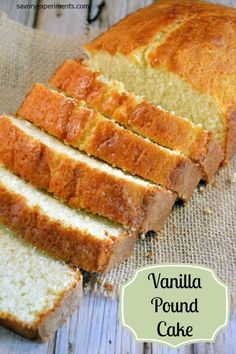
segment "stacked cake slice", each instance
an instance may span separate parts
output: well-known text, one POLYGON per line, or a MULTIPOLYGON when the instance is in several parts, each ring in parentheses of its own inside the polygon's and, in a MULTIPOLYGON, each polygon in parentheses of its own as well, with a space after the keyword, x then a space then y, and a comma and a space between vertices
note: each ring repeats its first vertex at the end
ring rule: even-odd
POLYGON ((36 127, 29 122, 4 115, 0 117, 0 160, 8 168, 35 186, 53 194, 56 198, 76 209, 85 209, 90 212, 97 214, 136 230, 146 231, 151 230, 160 230, 171 210, 176 198, 176 194, 161 187, 125 173, 108 165, 66 145, 36 127))
POLYGON ((18 234, 39 248, 56 257, 64 260, 76 266, 80 266, 86 270, 95 272, 104 271, 110 268, 128 257, 132 250, 135 240, 135 232, 127 231, 121 226, 115 224, 101 218, 93 216, 81 211, 76 211, 61 203, 50 196, 38 190, 23 180, 16 176, 0 165, 0 211, 1 221, 7 226, 18 234))
POLYGON ((96 111, 88 108, 84 105, 83 101, 77 101, 67 97, 42 85, 36 84, 26 98, 17 112, 17 116, 21 117, 35 124, 57 138, 71 145, 112 165, 130 173, 141 177, 152 182, 156 183, 177 193, 182 199, 187 200, 192 194, 195 188, 198 184, 202 176, 202 172, 201 168, 186 157, 177 152, 162 147, 120 126, 112 120, 106 118, 96 111))

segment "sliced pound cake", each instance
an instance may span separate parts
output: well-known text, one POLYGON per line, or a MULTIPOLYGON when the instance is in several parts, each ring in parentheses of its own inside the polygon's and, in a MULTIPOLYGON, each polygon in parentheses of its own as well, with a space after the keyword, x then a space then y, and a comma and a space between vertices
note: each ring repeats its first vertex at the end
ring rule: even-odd
POLYGON ((78 212, 61 203, 50 196, 36 189, 16 176, 0 165, 0 221, 20 236, 26 239, 39 248, 56 257, 69 262, 88 271, 97 272, 105 271, 116 265, 129 257, 133 249, 136 238, 136 233, 131 231, 127 231, 121 226, 114 224, 103 218, 93 216, 84 212, 78 212))
POLYGON ((80 302, 82 295, 82 277, 79 271, 68 266, 60 261, 53 259, 37 250, 31 245, 22 240, 13 234, 0 223, 0 282, 1 286, 0 301, 0 325, 3 325, 28 338, 33 339, 47 340, 75 309, 79 307, 80 302))
POLYGON ((144 96, 150 101, 191 120, 196 124, 200 123, 207 130, 213 132, 215 138, 224 150, 226 161, 236 154, 236 102, 235 98, 236 86, 236 62, 235 58, 236 36, 236 9, 196 0, 160 0, 149 6, 141 9, 122 20, 90 43, 85 46, 89 58, 89 62, 94 70, 99 70, 111 78, 123 81, 127 89, 144 96))
POLYGON ((50 83, 56 88, 80 100, 85 100, 90 107, 100 112, 106 116, 112 118, 125 127, 163 146, 180 152, 187 156, 194 162, 200 164, 203 169, 203 177, 207 182, 211 181, 220 164, 223 159, 223 151, 213 138, 213 134, 203 129, 201 125, 195 125, 189 120, 176 115, 172 112, 168 112, 161 107, 150 103, 142 97, 126 91, 124 85, 120 82, 113 80, 109 80, 103 76, 100 72, 96 72, 90 69, 86 63, 81 61, 66 60, 59 68, 50 80, 50 83))
POLYGON ((35 84, 33 88, 23 102, 16 115, 34 123, 51 134, 73 146, 109 163, 133 174, 161 185, 166 188, 178 193, 179 197, 186 200, 191 196, 195 188, 198 184, 202 176, 202 171, 200 167, 185 156, 179 153, 162 147, 122 127, 118 124, 111 120, 106 118, 96 111, 86 108, 84 101, 80 101, 67 97, 61 93, 50 89, 40 84, 35 84))
POLYGON ((162 228, 171 210, 176 198, 176 194, 158 186, 133 176, 128 175, 110 166, 64 144, 40 130, 29 122, 8 116, 0 116, 0 161, 13 172, 19 175, 36 187, 44 189, 54 194, 54 196, 75 208, 83 208, 91 212, 107 217, 112 220, 144 232, 151 230, 157 231, 162 228))

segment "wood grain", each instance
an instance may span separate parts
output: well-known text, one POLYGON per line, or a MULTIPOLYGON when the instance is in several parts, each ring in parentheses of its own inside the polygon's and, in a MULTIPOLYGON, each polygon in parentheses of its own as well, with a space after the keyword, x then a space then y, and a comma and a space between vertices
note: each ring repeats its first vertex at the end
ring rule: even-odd
POLYGON ((0 11, 3 11, 7 13, 11 19, 12 19, 25 25, 32 27, 34 26, 35 20, 37 15, 37 11, 32 6, 37 4, 37 0, 33 0, 29 2, 28 0, 0 0, 0 11), (24 5, 22 6, 32 5, 31 10, 30 8, 26 9, 19 9, 18 10, 17 5, 24 5))
POLYGON ((51 0, 42 0, 38 3, 43 7, 38 9, 37 19, 35 22, 35 28, 57 34, 73 34, 84 33, 86 30, 86 20, 88 11, 87 7, 89 2, 86 0, 63 0, 59 1, 51 0), (43 6, 54 5, 63 5, 65 6, 69 4, 76 7, 78 5, 84 5, 85 7, 80 9, 59 8, 45 9, 44 10, 43 6))
POLYGON ((130 331, 122 326, 120 322, 119 309, 118 301, 105 297, 101 295, 87 294, 79 311, 74 314, 65 325, 58 330, 55 337, 55 341, 51 340, 48 344, 36 344, 20 337, 5 329, 0 328, 0 354, 7 354, 67 354, 122 354, 126 353, 135 354, 139 354, 143 353, 148 354, 235 354, 236 342, 236 313, 232 314, 230 325, 222 332, 218 336, 215 343, 202 343, 184 346, 176 350, 171 349, 167 346, 161 345, 154 343, 145 343, 135 341, 130 331))
MULTIPOLYGON (((112 300, 99 295, 89 294, 84 297, 83 303, 79 311, 74 314, 65 325, 58 330, 54 338, 46 344, 37 344, 22 338, 12 332, 0 327, 0 354, 103 354, 208 354, 236 354, 236 314, 232 314, 230 325, 222 332, 218 336, 215 343, 202 343, 180 347, 178 350, 173 350, 168 347, 154 343, 144 343, 135 341, 132 334, 125 328, 121 325, 119 317, 119 305, 117 300, 112 300)), ((87 10, 81 10, 77 11, 67 9, 58 11, 52 10, 42 10, 37 11, 32 9, 20 10, 16 8, 16 4, 51 4, 57 2, 52 0, 43 0, 39 1, 35 0, 0 0, 0 11, 5 11, 13 19, 25 25, 55 33, 81 33, 85 31, 87 27, 86 21, 87 15, 87 10)), ((99 19, 92 23, 92 27, 104 30, 129 13, 152 2, 152 0, 106 0, 106 4, 99 19)), ((93 0, 92 17, 96 14, 98 6, 102 0, 93 0)), ((60 4, 73 3, 89 4, 87 0, 71 1, 61 0, 60 4)), ((235 0, 218 0, 217 2, 231 6, 236 6, 235 0)))

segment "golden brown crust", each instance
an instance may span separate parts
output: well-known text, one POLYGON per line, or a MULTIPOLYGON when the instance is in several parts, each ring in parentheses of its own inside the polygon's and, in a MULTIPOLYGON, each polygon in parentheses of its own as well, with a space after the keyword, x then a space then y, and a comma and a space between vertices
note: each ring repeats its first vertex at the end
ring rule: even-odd
POLYGON ((95 112, 82 107, 78 110, 74 110, 70 115, 66 114, 62 115, 61 108, 67 100, 71 100, 57 93, 53 92, 46 87, 36 84, 19 109, 17 115, 26 119, 36 124, 53 135, 65 141, 69 144, 76 147, 109 163, 163 186, 178 193, 180 197, 186 200, 190 197, 202 176, 202 172, 201 168, 193 163, 187 157, 173 153, 166 149, 160 147, 127 130, 120 127, 112 121, 95 112), (58 113, 60 116, 60 124, 56 119, 58 113), (43 110, 50 113, 45 115, 43 110), (55 96, 57 99, 57 104, 55 104, 55 96))
POLYGON ((222 110, 226 122, 225 143, 225 159, 228 160, 236 151, 236 136, 227 128, 232 126, 235 130, 235 122, 231 120, 232 116, 227 113, 235 111, 236 103, 235 97, 236 85, 236 63, 235 58, 236 36, 236 10, 231 8, 215 4, 211 4, 194 0, 163 0, 155 3, 130 15, 115 25, 107 32, 103 34, 85 47, 89 52, 98 51, 105 51, 111 54, 121 53, 128 56, 135 51, 144 51, 160 33, 166 32, 161 43, 150 52, 147 64, 155 68, 163 68, 178 75, 199 92, 213 97, 222 110))
POLYGON ((66 98, 48 90, 47 88, 41 85, 36 83, 28 94, 18 110, 17 113, 18 116, 22 116, 31 117, 34 122, 37 126, 40 126, 51 134, 62 140, 66 140, 67 126, 67 119, 70 117, 78 102, 66 98))
POLYGON ((46 146, 38 140, 28 135, 18 128, 5 116, 0 116, 0 160, 5 166, 25 179, 38 188, 42 188, 52 193, 58 198, 66 202, 71 206, 77 208, 82 208, 109 218, 114 221, 119 222, 127 226, 136 228, 141 231, 156 230, 160 230, 169 214, 176 198, 176 195, 158 186, 135 184, 131 181, 120 178, 90 166, 85 163, 74 160, 66 155, 46 146))
MULTIPOLYGON (((76 266, 80 266, 84 270, 95 272, 102 272, 108 270, 108 265, 113 255, 113 248, 118 240, 118 238, 112 238, 108 235, 107 239, 99 239, 94 237, 87 232, 84 232, 76 228, 66 227, 58 220, 52 220, 38 207, 32 207, 28 206, 25 198, 20 194, 10 191, 4 183, 0 182, 0 218, 1 222, 17 234, 54 257, 62 259, 76 266)), ((136 236, 135 232, 124 232, 125 238, 120 235, 127 246, 121 256, 123 260, 127 259, 131 253, 135 242, 136 236)))
POLYGON ((0 314, 0 325, 4 326, 27 338, 35 340, 46 341, 52 336, 59 326, 63 324, 68 317, 79 307, 82 297, 83 288, 82 287, 82 277, 78 270, 77 279, 71 287, 67 290, 63 292, 54 305, 52 309, 46 312, 41 314, 39 319, 32 324, 28 324, 23 322, 19 319, 12 315, 8 313, 0 314))
POLYGON ((144 140, 140 137, 135 135, 127 130, 117 129, 115 124, 111 121, 99 121, 96 127, 96 131, 94 131, 92 136, 87 140, 86 149, 87 153, 94 154, 103 160, 120 167, 128 171, 136 174, 148 180, 150 180, 176 192, 184 199, 188 199, 201 178, 202 174, 200 168, 185 157, 181 155, 168 153, 167 150, 161 149, 156 145, 144 140))
POLYGON ((236 106, 235 94, 236 88, 236 63, 235 58, 236 36, 236 18, 223 18, 219 12, 218 17, 214 16, 207 16, 194 19, 189 21, 167 38, 165 42, 150 54, 151 65, 155 67, 164 67, 168 70, 177 74, 192 85, 192 87, 202 93, 206 93, 215 99, 219 104, 225 115, 226 127, 224 144, 226 149, 225 154, 226 161, 235 153, 236 137, 228 128, 228 126, 236 125, 229 119, 232 117, 227 115, 229 107, 236 106), (194 53, 198 53, 197 57, 194 53))
POLYGON ((128 54, 140 47, 143 47, 149 44, 160 32, 165 31, 167 26, 177 23, 181 24, 195 17, 219 16, 228 19, 236 17, 236 10, 217 4, 212 4, 195 0, 160 0, 149 6, 142 8, 126 17, 116 24, 111 27, 107 32, 103 33, 90 43, 86 43, 85 47, 88 51, 103 50, 113 54, 119 52, 124 54, 128 54))
POLYGON ((211 149, 209 149, 209 144, 212 140, 212 134, 206 131, 200 126, 195 126, 191 121, 167 112, 144 100, 138 104, 134 95, 127 92, 120 92, 116 89, 110 89, 106 83, 99 80, 99 73, 90 71, 86 64, 80 61, 66 60, 59 68, 50 80, 51 85, 78 99, 86 101, 90 107, 97 110, 106 116, 113 118, 127 128, 139 134, 147 137, 151 140, 165 147, 179 151, 190 158, 193 162, 198 163, 203 167, 205 180, 210 181, 213 177, 219 166, 223 158, 223 153, 217 143, 211 144, 211 149))

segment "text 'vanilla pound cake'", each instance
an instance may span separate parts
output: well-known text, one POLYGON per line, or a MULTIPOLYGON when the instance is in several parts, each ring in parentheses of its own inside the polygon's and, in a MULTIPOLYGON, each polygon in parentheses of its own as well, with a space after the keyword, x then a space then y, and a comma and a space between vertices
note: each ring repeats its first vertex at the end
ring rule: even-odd
POLYGON ((178 115, 189 118, 196 124, 200 123, 207 130, 213 132, 215 138, 224 150, 226 162, 236 153, 236 102, 235 98, 236 86, 236 62, 235 58, 236 36, 236 10, 224 6, 193 0, 160 0, 149 6, 141 9, 122 20, 92 42, 87 44, 85 48, 89 56, 89 63, 94 70, 100 70, 110 78, 123 81, 127 89, 144 96, 150 101, 170 111, 174 111, 178 115))
POLYGON ((13 172, 26 180, 36 187, 44 189, 59 199, 67 203, 72 207, 85 209, 90 212, 98 214, 125 225, 143 232, 162 229, 176 199, 176 195, 170 191, 133 176, 128 175, 119 170, 113 168, 108 165, 66 145, 26 121, 3 115, 0 119, 0 161, 13 172))
POLYGON ((122 127, 118 124, 97 112, 86 107, 84 101, 80 101, 67 97, 63 94, 40 84, 36 84, 27 96, 18 110, 17 115, 35 124, 46 131, 69 144, 114 166, 121 168, 121 169, 160 185, 175 192, 184 200, 188 200, 202 177, 202 171, 200 167, 185 156, 177 152, 162 147, 122 127))
POLYGON ((51 258, 16 236, 0 223, 0 282, 1 286, 0 299, 0 325, 7 327, 24 336, 31 339, 37 339, 45 341, 51 337, 57 329, 75 309, 79 307, 82 295, 82 277, 79 271, 70 267, 62 262, 51 258))
POLYGON ((66 60, 57 70, 50 80, 51 85, 63 92, 80 100, 85 100, 90 107, 98 111, 107 117, 115 120, 120 124, 136 133, 141 135, 160 145, 180 152, 187 156, 194 162, 200 164, 203 170, 203 179, 208 182, 211 181, 220 164, 223 159, 223 151, 213 138, 213 134, 203 129, 200 125, 196 125, 189 120, 176 115, 172 112, 168 112, 161 107, 150 103, 141 96, 137 96, 131 92, 127 92, 122 82, 114 80, 109 80, 103 76, 100 72, 93 71, 85 61, 66 60))
POLYGON ((136 238, 136 232, 126 230, 121 226, 114 224, 103 218, 93 216, 85 212, 78 212, 61 203, 49 195, 38 190, 10 172, 0 164, 0 221, 17 234, 51 255, 66 261, 85 270, 93 272, 99 272, 106 271, 129 257, 132 252, 136 238))

